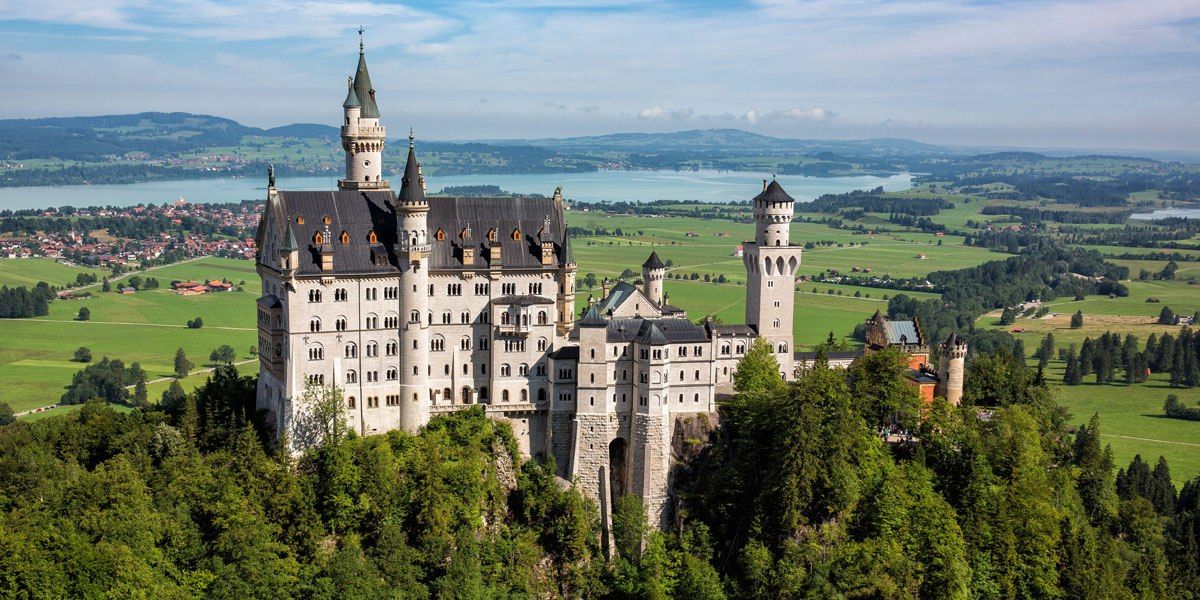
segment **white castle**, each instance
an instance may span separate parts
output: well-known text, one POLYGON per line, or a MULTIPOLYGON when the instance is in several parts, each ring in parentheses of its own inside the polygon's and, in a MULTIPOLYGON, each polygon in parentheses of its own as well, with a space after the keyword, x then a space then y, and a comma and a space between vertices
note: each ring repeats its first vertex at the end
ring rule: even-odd
POLYGON ((358 66, 347 93, 341 135, 347 172, 334 192, 276 190, 272 172, 257 241, 262 293, 257 305, 260 365, 257 405, 296 451, 316 440, 305 426, 306 390, 316 385, 341 390, 345 418, 359 435, 421 428, 432 416, 480 404, 488 415, 510 422, 523 452, 532 457, 554 457, 560 474, 597 501, 607 523, 613 500, 626 492, 641 496, 652 522, 665 525, 670 518, 672 439, 686 420, 715 411, 717 394, 729 391, 735 366, 757 336, 770 341, 784 378, 793 378, 793 296, 802 250, 788 239, 794 200, 773 180, 754 198, 755 240, 744 244, 747 287, 746 325, 694 324, 683 310, 670 305, 662 287, 666 269, 655 252, 642 266, 642 287, 623 282, 610 286, 575 319, 576 275, 561 189, 550 198, 427 197, 411 133, 404 174, 397 193, 381 175, 385 132, 361 47, 358 66))

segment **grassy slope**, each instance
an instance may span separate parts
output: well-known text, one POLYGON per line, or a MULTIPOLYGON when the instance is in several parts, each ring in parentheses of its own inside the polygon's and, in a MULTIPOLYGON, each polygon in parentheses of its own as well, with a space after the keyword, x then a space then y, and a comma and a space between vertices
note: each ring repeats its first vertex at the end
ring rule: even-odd
MULTIPOLYGON (((139 361, 153 378, 171 375, 174 351, 181 346, 194 363, 204 363, 211 349, 228 342, 245 358, 256 339, 253 302, 257 294, 253 291, 182 297, 164 289, 139 292, 131 296, 110 293, 84 300, 52 302, 49 316, 36 319, 0 321, 0 338, 7 341, 0 349, 0 378, 8 385, 0 386, 0 401, 9 402, 16 411, 54 403, 81 364, 70 361, 75 348, 89 346, 96 361, 105 355, 128 363, 139 361), (91 320, 83 323, 73 319, 83 305, 91 309, 91 320), (184 322, 198 316, 203 319, 205 326, 198 330, 187 329, 184 322)), ((258 283, 250 262, 209 258, 156 271, 155 275, 166 287, 168 280, 200 277, 224 277, 258 283)))
POLYGON ((12 287, 21 286, 32 287, 42 280, 52 285, 62 285, 75 282, 76 275, 82 272, 95 274, 99 277, 103 277, 108 272, 106 270, 80 266, 71 266, 62 264, 51 258, 31 258, 27 259, 6 259, 0 260, 0 285, 6 285, 12 287))
MULTIPOLYGON (((1186 403, 1193 404, 1200 400, 1200 389, 1186 390, 1169 388, 1167 374, 1155 374, 1144 384, 1127 385, 1120 383, 1098 385, 1090 375, 1083 386, 1065 386, 1061 384, 1065 363, 1055 360, 1049 363, 1047 378, 1055 398, 1072 413, 1072 424, 1085 423, 1093 413, 1099 413, 1102 432, 1113 449, 1117 466, 1125 467, 1136 453, 1152 463, 1161 455, 1167 458, 1173 477, 1179 484, 1200 474, 1200 423, 1162 417, 1162 406, 1168 394, 1173 393, 1186 403)), ((1126 314, 1092 315, 1085 309, 1085 328, 1069 329, 1069 312, 1064 311, 1056 317, 1047 319, 1019 319, 1016 325, 1025 331, 1014 335, 1022 339, 1029 355, 1035 351, 1046 333, 1054 333, 1057 348, 1064 348, 1073 343, 1080 345, 1085 337, 1096 337, 1106 331, 1134 335, 1143 345, 1150 334, 1177 333, 1180 327, 1157 325, 1153 318, 1133 315, 1145 314, 1145 304, 1125 303, 1100 297, 1091 297, 1081 302, 1069 302, 1064 308, 1078 306, 1103 306, 1117 313, 1130 307, 1143 311, 1128 310, 1126 314)), ((978 325, 985 327, 998 327, 998 315, 993 313, 980 318, 978 325)), ((1037 361, 1029 356, 1030 365, 1037 361)))

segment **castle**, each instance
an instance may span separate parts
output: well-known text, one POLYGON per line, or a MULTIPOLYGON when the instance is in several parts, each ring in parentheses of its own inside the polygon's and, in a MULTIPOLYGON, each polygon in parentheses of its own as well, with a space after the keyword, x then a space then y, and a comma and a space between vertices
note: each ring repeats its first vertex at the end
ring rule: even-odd
POLYGON ((354 431, 365 436, 397 429, 416 431, 434 415, 480 405, 489 416, 510 422, 524 454, 555 458, 559 475, 574 482, 599 504, 606 523, 614 500, 627 492, 642 497, 652 524, 666 525, 670 516, 671 441, 682 421, 715 412, 717 395, 731 391, 733 371, 756 337, 768 340, 785 379, 794 377, 793 293, 802 247, 789 239, 794 200, 773 180, 754 199, 755 239, 744 243, 747 295, 745 324, 693 323, 682 309, 672 306, 663 288, 666 267, 653 251, 642 266, 642 284, 605 285, 603 298, 591 299, 576 321, 576 274, 561 188, 550 197, 491 198, 428 196, 411 132, 403 175, 397 192, 382 173, 386 134, 361 45, 357 70, 348 85, 340 134, 347 166, 335 192, 277 190, 272 172, 257 240, 262 292, 257 304, 260 366, 256 405, 296 452, 318 440, 311 418, 311 389, 339 389, 343 414, 354 431))

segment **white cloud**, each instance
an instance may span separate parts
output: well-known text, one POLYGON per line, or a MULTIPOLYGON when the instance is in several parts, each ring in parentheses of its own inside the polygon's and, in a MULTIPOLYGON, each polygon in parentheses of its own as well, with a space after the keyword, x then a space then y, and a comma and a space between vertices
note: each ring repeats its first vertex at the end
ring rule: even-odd
MULTIPOLYGON (((794 121, 798 122, 805 121, 823 123, 827 123, 835 117, 835 113, 827 109, 819 107, 804 109, 797 108, 783 109, 775 109, 762 114, 755 109, 749 110, 740 117, 741 121, 754 125, 761 122, 778 121, 794 121)), ((717 118, 728 120, 733 116, 726 113, 717 118)))
POLYGON ((655 106, 643 109, 638 114, 638 118, 644 120, 685 120, 691 118, 694 114, 694 110, 689 107, 674 109, 662 107, 663 106, 655 106))

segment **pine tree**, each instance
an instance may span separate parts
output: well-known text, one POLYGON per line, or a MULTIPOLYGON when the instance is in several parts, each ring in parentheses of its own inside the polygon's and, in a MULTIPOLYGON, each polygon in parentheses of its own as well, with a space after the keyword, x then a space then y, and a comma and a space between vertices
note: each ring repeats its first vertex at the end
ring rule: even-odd
POLYGON ((1177 318, 1174 312, 1167 306, 1162 307, 1158 320, 1158 324, 1173 325, 1177 324, 1177 318))
POLYGON ((1011 325, 1015 323, 1016 317, 1016 311, 1010 307, 1005 307, 1002 312, 1002 314, 999 323, 1001 325, 1011 325))
POLYGON ((1066 369, 1064 375, 1064 384, 1073 386, 1078 385, 1082 382, 1082 376, 1079 361, 1077 357, 1074 345, 1072 344, 1068 351, 1066 363, 1066 369))
POLYGON ((1086 376, 1094 373, 1095 351, 1095 342, 1090 338, 1085 338, 1080 350, 1079 362, 1080 376, 1086 376))
POLYGON ((1084 318, 1083 314, 1081 310, 1077 310, 1077 311, 1071 318, 1070 324, 1070 328, 1075 329, 1082 328, 1084 324, 1084 318))
POLYGON ((104 276, 102 283, 102 292, 111 292, 111 286, 108 276, 104 276))
POLYGON ((1113 466, 1111 447, 1100 448, 1100 430, 1098 414, 1093 414, 1088 425, 1080 426, 1075 439, 1075 461, 1080 469, 1078 488, 1086 513, 1096 525, 1105 522, 1116 514, 1116 499, 1112 482, 1113 466))
POLYGON ((1175 511, 1176 495, 1176 490, 1171 478, 1170 470, 1165 457, 1160 456, 1152 474, 1152 484, 1147 498, 1152 503, 1159 514, 1165 517, 1173 516, 1175 511))
POLYGON ((1170 334, 1164 334, 1159 343, 1158 351, 1158 355, 1156 359, 1156 370, 1159 372, 1168 372, 1173 370, 1175 357, 1176 341, 1170 334))
POLYGON ((1158 349, 1158 344, 1157 335, 1152 333, 1148 339, 1144 350, 1147 358, 1147 366, 1156 372, 1159 371, 1157 363, 1158 349))
POLYGON ((132 402, 135 407, 145 407, 148 403, 148 392, 147 392, 145 375, 143 374, 137 380, 133 397, 132 402))
POLYGON ((1038 366, 1040 370, 1046 367, 1053 356, 1055 346, 1053 333, 1048 333, 1043 339, 1039 347, 1034 356, 1039 359, 1038 366))
POLYGON ((188 360, 184 351, 182 348, 178 348, 174 358, 174 373, 176 378, 179 379, 186 378, 194 365, 191 361, 188 360))

